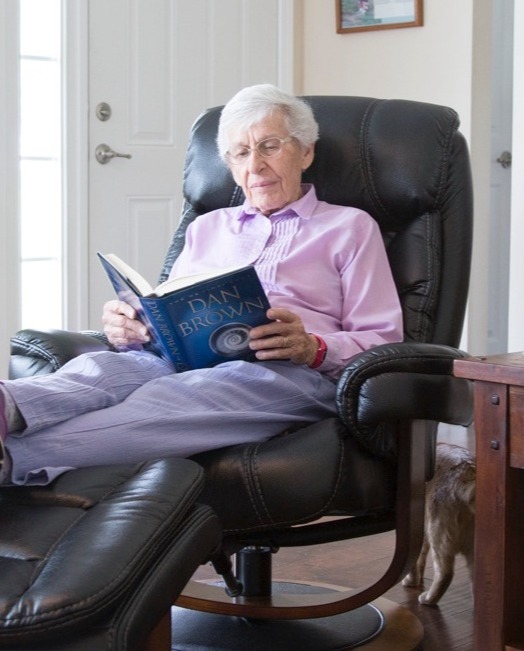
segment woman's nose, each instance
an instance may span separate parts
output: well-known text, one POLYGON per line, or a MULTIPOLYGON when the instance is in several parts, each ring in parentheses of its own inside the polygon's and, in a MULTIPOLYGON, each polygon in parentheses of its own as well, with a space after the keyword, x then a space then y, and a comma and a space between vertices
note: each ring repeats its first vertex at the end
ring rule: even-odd
POLYGON ((257 172, 265 166, 265 161, 256 148, 251 150, 248 160, 248 170, 252 173, 257 172))

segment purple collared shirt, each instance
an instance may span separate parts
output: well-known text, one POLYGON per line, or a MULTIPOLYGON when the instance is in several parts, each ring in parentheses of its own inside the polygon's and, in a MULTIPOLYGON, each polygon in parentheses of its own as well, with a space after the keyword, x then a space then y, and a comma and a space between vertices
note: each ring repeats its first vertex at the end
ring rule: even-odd
POLYGON ((333 205, 318 200, 313 186, 303 185, 303 197, 267 218, 245 202, 244 206, 216 210, 198 217, 188 228, 185 247, 173 266, 170 278, 208 271, 218 271, 223 267, 254 265, 273 307, 287 308, 300 316, 306 330, 322 336, 327 343, 328 353, 319 370, 332 377, 338 377, 349 359, 357 353, 379 344, 402 341, 402 324, 401 309, 378 225, 368 214, 355 208, 333 205))

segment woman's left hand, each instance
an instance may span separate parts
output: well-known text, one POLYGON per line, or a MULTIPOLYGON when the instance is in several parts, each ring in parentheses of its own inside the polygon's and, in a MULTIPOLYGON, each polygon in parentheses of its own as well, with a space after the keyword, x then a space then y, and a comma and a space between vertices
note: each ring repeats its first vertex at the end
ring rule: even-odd
POLYGON ((283 308, 271 308, 267 313, 268 318, 272 319, 271 323, 255 327, 250 331, 250 348, 255 351, 257 359, 261 361, 268 360, 288 359, 297 364, 304 364, 309 365, 313 363, 317 354, 318 342, 314 336, 306 332, 300 317, 293 312, 283 308))

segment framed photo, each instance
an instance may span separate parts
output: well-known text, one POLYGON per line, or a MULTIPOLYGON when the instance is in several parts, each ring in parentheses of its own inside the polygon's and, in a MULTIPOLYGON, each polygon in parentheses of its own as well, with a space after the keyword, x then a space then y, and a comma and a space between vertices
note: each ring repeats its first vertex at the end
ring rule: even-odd
POLYGON ((421 26, 423 25, 423 0, 336 0, 337 22, 337 33, 343 33, 421 26))

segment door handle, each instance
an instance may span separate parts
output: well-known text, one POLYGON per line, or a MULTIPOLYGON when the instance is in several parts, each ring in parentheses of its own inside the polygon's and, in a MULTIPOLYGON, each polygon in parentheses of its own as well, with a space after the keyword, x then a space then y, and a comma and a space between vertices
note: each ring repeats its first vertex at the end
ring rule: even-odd
POLYGON ((502 167, 506 169, 510 167, 512 162, 512 157, 511 152, 507 151, 503 151, 499 157, 497 158, 497 162, 501 164, 502 167))
POLYGON ((130 159, 133 157, 129 154, 124 154, 116 152, 110 148, 107 144, 101 144, 96 147, 95 154, 96 160, 101 164, 106 164, 116 157, 130 159))

